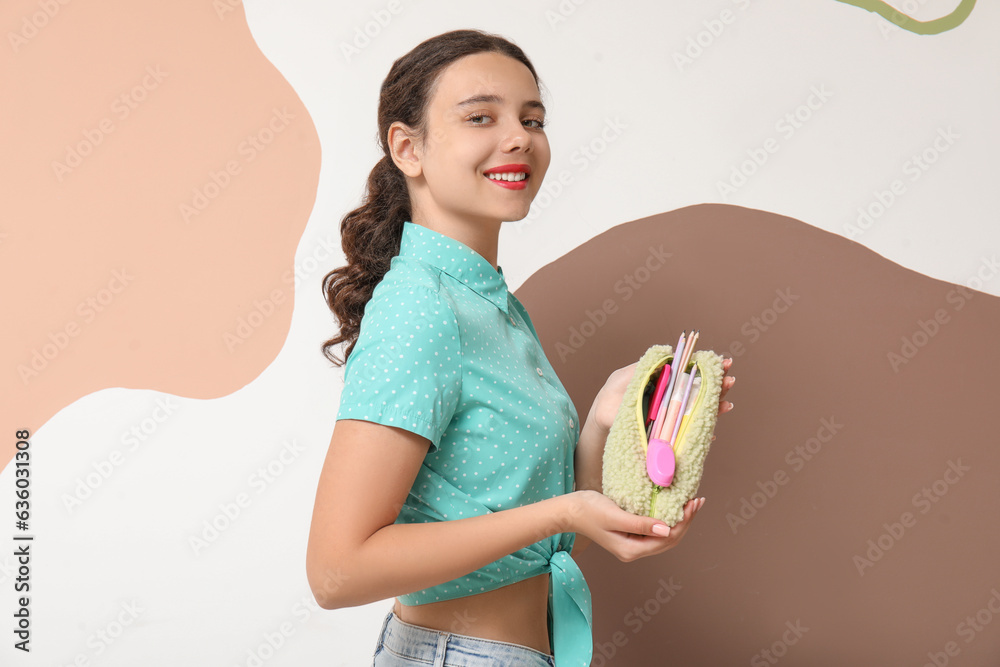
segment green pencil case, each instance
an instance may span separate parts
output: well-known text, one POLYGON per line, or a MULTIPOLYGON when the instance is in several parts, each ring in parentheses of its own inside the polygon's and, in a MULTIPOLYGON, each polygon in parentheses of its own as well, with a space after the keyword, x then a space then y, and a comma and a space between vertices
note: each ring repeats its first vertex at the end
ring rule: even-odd
POLYGON ((689 416, 682 421, 673 444, 673 478, 666 487, 654 483, 647 470, 647 452, 646 421, 650 400, 654 392, 659 369, 673 361, 673 348, 668 345, 652 345, 640 358, 611 427, 604 449, 602 472, 603 493, 623 509, 631 513, 660 519, 672 527, 683 518, 683 506, 697 494, 718 415, 723 375, 723 357, 709 350, 694 350, 683 373, 697 366, 701 379, 697 394, 688 398, 692 404, 689 416))

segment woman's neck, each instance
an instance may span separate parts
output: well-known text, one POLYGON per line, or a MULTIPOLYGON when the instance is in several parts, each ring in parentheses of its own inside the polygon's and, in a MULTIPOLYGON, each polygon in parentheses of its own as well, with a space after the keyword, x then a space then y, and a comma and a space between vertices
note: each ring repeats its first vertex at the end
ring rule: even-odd
POLYGON ((468 222, 463 223, 439 220, 422 219, 418 216, 414 216, 413 222, 460 242, 464 244, 482 256, 493 268, 497 269, 498 242, 500 222, 484 222, 480 223, 468 222))

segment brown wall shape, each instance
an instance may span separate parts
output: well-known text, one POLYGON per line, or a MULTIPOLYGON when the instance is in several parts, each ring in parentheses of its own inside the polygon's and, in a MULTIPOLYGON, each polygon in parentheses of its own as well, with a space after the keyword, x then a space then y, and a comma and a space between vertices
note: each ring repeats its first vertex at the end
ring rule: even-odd
POLYGON ((674 345, 682 329, 700 328, 699 346, 734 358, 733 412, 721 415, 699 492, 708 500, 679 547, 659 555, 624 564, 597 546, 578 556, 594 597, 594 665, 766 665, 846 665, 1000 664, 1000 493, 1000 444, 997 437, 994 375, 999 366, 1000 298, 937 280, 898 265, 855 242, 788 217, 735 206, 706 203, 615 226, 538 271, 516 293, 532 315, 545 350, 583 416, 610 371, 636 361, 651 343, 674 345), (893 368, 890 352, 904 360, 893 368))

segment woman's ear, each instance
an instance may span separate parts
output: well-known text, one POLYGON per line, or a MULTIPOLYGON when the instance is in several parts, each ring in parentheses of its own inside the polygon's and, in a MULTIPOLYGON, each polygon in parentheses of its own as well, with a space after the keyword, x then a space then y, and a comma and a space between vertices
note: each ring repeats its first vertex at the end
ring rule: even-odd
POLYGON ((388 131, 387 142, 392 160, 405 176, 417 178, 422 172, 421 159, 421 151, 422 147, 419 141, 414 135, 413 131, 404 123, 397 121, 392 123, 388 131))

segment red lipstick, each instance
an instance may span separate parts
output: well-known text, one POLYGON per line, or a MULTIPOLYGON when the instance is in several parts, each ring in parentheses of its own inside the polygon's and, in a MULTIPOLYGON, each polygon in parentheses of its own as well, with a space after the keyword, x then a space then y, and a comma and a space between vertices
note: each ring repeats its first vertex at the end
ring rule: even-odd
POLYGON ((521 190, 525 188, 527 181, 530 176, 531 169, 529 165, 523 164, 506 164, 483 171, 485 177, 492 182, 502 187, 509 189, 521 190), (485 174, 502 174, 504 173, 524 173, 525 177, 521 180, 517 181, 511 181, 495 179, 491 179, 485 174))

